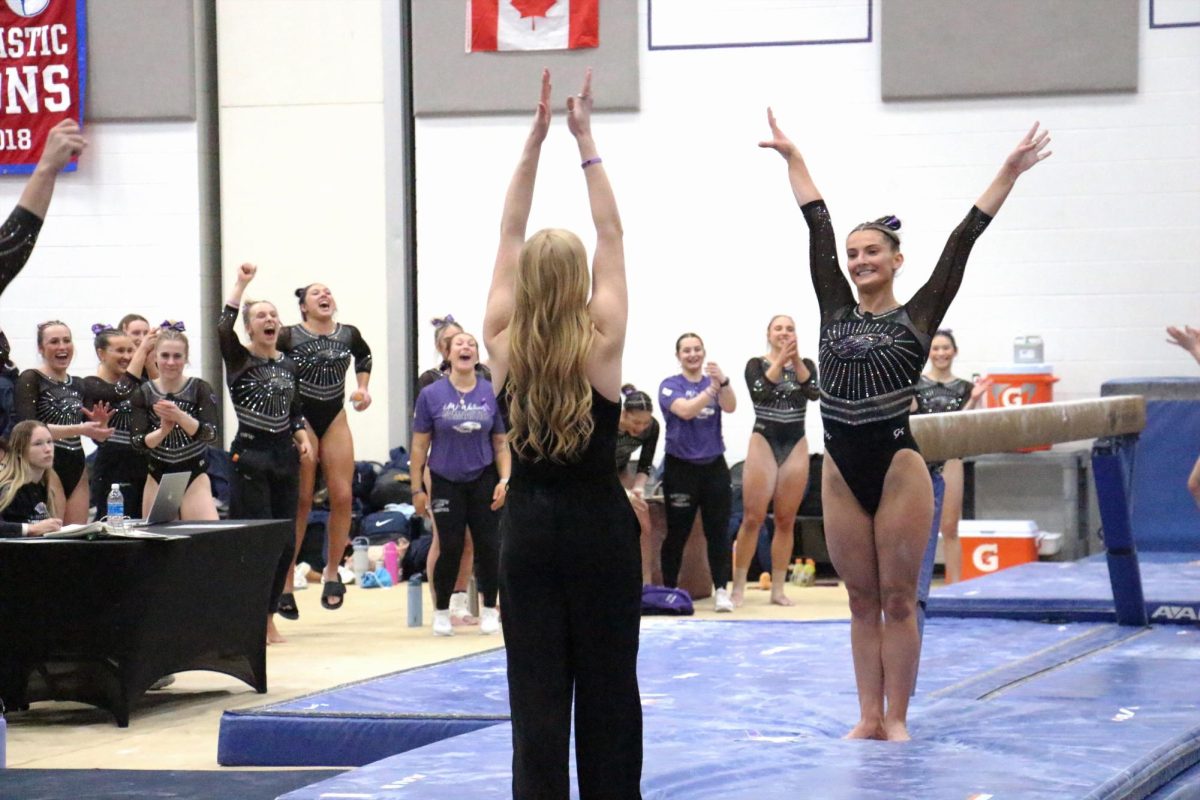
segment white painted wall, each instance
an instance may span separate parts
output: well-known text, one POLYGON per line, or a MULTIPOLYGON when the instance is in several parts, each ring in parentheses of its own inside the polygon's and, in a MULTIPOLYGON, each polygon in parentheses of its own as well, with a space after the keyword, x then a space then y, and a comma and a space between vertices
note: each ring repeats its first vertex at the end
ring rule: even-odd
MULTIPOLYGON (((27 266, 0 299, 0 322, 12 342, 12 360, 23 369, 37 366, 36 324, 50 318, 60 318, 71 326, 77 346, 71 372, 82 376, 93 373, 97 364, 92 346, 91 324, 102 322, 115 325, 126 312, 140 313, 156 325, 165 318, 184 320, 191 334, 191 362, 198 371, 205 347, 201 331, 201 210, 199 200, 198 154, 201 146, 195 122, 108 123, 85 125, 89 145, 76 172, 60 176, 41 236, 27 266)), ((19 197, 26 179, 22 176, 0 177, 0 206, 5 216, 19 197)))
MULTIPOLYGON (((358 458, 386 458, 388 415, 407 412, 389 406, 386 389, 391 348, 402 348, 403 328, 389 333, 386 293, 383 172, 383 80, 380 0, 340 0, 336 3, 285 0, 220 0, 217 4, 223 270, 227 289, 240 262, 253 260, 261 270, 246 296, 275 302, 285 323, 299 322, 293 289, 312 282, 326 282, 334 292, 342 321, 358 326, 374 351, 373 406, 365 413, 349 412, 358 458)), ((227 404, 227 439, 237 426, 227 404)))
MULTIPOLYGON (((705 336, 709 354, 734 376, 741 406, 724 426, 730 463, 743 458, 753 418, 741 373, 748 356, 764 352, 766 321, 777 312, 796 316, 806 355, 816 350, 817 310, 807 272, 807 232, 788 190, 783 162, 755 145, 766 134, 765 107, 772 103, 784 128, 802 147, 842 236, 857 222, 891 212, 904 219, 907 269, 896 290, 904 300, 925 280, 947 237, 1031 122, 1039 119, 1052 130, 1054 157, 1024 177, 974 252, 964 285, 945 322, 958 336, 961 355, 955 371, 966 376, 1011 361, 1013 336, 1040 333, 1057 377, 1057 399, 1097 396, 1101 382, 1115 377, 1196 374, 1194 361, 1164 343, 1163 326, 1200 320, 1200 28, 1148 30, 1146 0, 1140 12, 1140 91, 1135 95, 1089 95, 885 104, 879 99, 879 43, 752 49, 648 52, 645 48, 645 6, 642 2, 642 112, 598 116, 594 129, 623 213, 632 307, 625 366, 626 379, 653 392, 661 378, 678 371, 672 348, 677 334, 693 329, 705 336)), ((420 319, 452 312, 474 331, 481 322, 503 196, 527 128, 525 118, 477 117, 419 120, 417 173, 420 319)), ((573 144, 559 112, 544 151, 529 231, 548 226, 573 228, 591 242, 583 180, 573 144)), ((577 87, 580 75, 555 75, 556 112, 577 87)), ((434 360, 431 328, 420 325, 421 363, 434 360)), ((814 404, 809 415, 809 436, 819 449, 819 415, 814 404)), ((595 92, 604 93, 604 75, 595 76, 595 92)))

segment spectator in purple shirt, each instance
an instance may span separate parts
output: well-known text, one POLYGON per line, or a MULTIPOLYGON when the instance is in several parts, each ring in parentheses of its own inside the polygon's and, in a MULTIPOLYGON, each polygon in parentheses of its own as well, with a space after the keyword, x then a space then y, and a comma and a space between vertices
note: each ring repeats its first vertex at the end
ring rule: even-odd
POLYGON ((483 602, 479 632, 491 635, 499 631, 499 613, 497 607, 499 556, 498 510, 504 503, 510 471, 510 456, 506 441, 506 430, 491 383, 477 374, 478 346, 473 335, 458 332, 449 345, 450 372, 421 391, 415 407, 410 465, 413 501, 417 513, 424 517, 431 511, 436 520, 441 554, 432 572, 435 591, 434 635, 453 635, 450 613, 450 602, 469 524, 475 544, 475 567, 483 602), (428 500, 422 481, 427 460, 430 474, 430 491, 428 500))
POLYGON ((730 547, 728 534, 732 497, 729 470, 723 455, 725 450, 721 430, 721 412, 731 413, 736 407, 736 398, 729 379, 715 362, 707 362, 703 341, 696 333, 684 333, 676 342, 676 355, 682 367, 681 374, 667 378, 659 386, 659 401, 666 423, 666 454, 663 473, 663 488, 666 504, 667 534, 662 547, 662 567, 664 584, 676 587, 684 548, 698 510, 701 515, 714 587, 714 608, 720 612, 731 612, 734 606, 726 588, 730 575, 730 547))

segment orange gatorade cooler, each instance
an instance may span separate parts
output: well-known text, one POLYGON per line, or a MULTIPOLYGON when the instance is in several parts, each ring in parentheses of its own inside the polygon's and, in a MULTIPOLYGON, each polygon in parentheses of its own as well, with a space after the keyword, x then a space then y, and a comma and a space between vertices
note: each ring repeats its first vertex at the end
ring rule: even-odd
POLYGON ((1040 534, 1036 522, 1029 520, 962 520, 959 524, 959 538, 962 552, 961 573, 963 580, 982 576, 1020 564, 1037 561, 1040 534))
MULTIPOLYGON (((1052 366, 1044 363, 1009 364, 986 376, 992 383, 985 395, 987 408, 1006 408, 1053 401, 1053 384, 1059 380, 1052 373, 1052 366)), ((1051 449, 1049 444, 1041 446, 1024 448, 1020 452, 1051 449)))

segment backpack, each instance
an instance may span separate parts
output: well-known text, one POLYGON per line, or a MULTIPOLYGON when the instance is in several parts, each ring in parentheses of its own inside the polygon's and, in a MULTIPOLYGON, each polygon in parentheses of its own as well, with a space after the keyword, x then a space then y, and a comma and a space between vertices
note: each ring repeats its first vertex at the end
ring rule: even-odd
POLYGON ((642 615, 669 615, 688 616, 693 615, 694 611, 692 600, 689 593, 681 588, 671 588, 663 586, 645 585, 642 589, 642 598, 641 611, 642 615))
POLYGON ((398 511, 377 511, 364 517, 359 525, 358 534, 369 539, 372 544, 389 541, 394 541, 399 538, 411 538, 409 520, 406 515, 398 511))

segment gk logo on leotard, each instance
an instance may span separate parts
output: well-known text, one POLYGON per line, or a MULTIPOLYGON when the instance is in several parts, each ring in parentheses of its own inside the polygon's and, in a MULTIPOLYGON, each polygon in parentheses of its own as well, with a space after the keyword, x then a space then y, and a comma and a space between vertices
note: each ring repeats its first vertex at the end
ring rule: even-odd
POLYGON ((992 543, 980 544, 975 548, 972 554, 972 561, 975 568, 982 572, 988 572, 997 571, 999 567, 998 548, 998 544, 992 543))
POLYGON ((893 432, 894 439, 898 440, 903 436, 905 432, 905 428, 896 428, 893 432))
POLYGON ((882 333, 864 333, 847 335, 830 342, 830 347, 837 357, 848 360, 864 358, 871 350, 893 346, 894 340, 890 334, 882 333))

